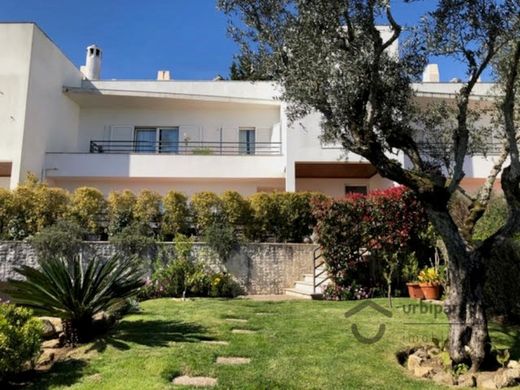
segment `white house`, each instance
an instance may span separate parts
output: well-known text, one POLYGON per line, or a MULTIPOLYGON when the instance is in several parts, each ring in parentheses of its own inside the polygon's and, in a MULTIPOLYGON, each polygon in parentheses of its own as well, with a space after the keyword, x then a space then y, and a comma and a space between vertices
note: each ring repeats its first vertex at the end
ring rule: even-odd
MULTIPOLYGON (((321 144, 319 137, 321 132, 319 115, 311 115, 298 123, 288 123, 285 104, 276 98, 279 93, 275 84, 268 82, 210 81, 172 81, 168 71, 158 71, 158 80, 102 80, 100 76, 103 52, 95 45, 87 48, 86 64, 81 70, 76 68, 42 30, 33 23, 2 23, 0 27, 0 178, 0 186, 15 188, 31 171, 52 184, 71 190, 80 186, 96 186, 106 193, 113 190, 130 189, 136 191, 146 188, 163 193, 173 189, 190 194, 200 191, 220 192, 231 189, 247 195, 260 191, 296 191, 305 190, 320 191, 339 197, 350 191, 367 191, 388 187, 395 184, 379 176, 374 167, 361 157, 351 153, 346 156, 338 146, 321 144)), ((461 83, 441 83, 435 68, 429 67, 425 75, 425 82, 414 85, 424 103, 456 92, 461 87, 461 83)), ((493 157, 476 156, 467 159, 465 186, 472 188, 481 183, 492 165, 493 157)), ((490 94, 491 84, 480 83, 476 88, 475 100, 490 94)), ((404 163, 403 156, 396 156, 404 163)))

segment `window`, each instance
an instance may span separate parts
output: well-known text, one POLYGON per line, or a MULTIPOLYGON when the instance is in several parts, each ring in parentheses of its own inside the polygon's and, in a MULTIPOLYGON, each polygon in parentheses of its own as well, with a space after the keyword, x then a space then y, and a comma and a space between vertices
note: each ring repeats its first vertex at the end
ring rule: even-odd
POLYGON ((239 153, 242 154, 249 154, 247 155, 255 154, 255 150, 256 138, 255 129, 239 129, 239 153))
POLYGON ((179 147, 179 127, 172 127, 170 128, 135 128, 134 139, 134 148, 135 152, 148 153, 178 153, 179 147))
POLYGON ((349 185, 345 186, 345 195, 354 193, 358 194, 362 194, 366 195, 367 193, 367 186, 347 186, 349 185))

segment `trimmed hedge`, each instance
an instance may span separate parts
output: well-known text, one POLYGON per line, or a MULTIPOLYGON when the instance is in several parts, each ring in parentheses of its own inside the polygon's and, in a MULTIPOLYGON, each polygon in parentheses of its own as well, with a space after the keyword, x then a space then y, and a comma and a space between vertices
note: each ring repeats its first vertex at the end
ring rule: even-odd
MULTIPOLYGON (((211 192, 201 192, 193 195, 191 201, 181 192, 170 191, 163 197, 154 191, 144 190, 137 196, 129 190, 111 192, 106 199, 98 189, 89 187, 79 187, 72 194, 60 188, 53 188, 41 183, 32 175, 14 191, 0 190, 0 239, 22 239, 32 236, 59 221, 67 221, 77 225, 84 230, 90 239, 109 239, 115 242, 126 242, 130 239, 148 238, 170 240, 178 234, 203 238, 209 236, 216 238, 221 230, 227 233, 230 238, 223 247, 229 248, 237 239, 274 242, 302 242, 311 236, 316 222, 311 208, 314 201, 328 199, 324 194, 306 192, 296 193, 258 193, 246 198, 235 191, 226 191, 220 196, 211 192)), ((51 230, 54 235, 62 232, 51 230)), ((218 253, 228 252, 223 250, 218 253)))

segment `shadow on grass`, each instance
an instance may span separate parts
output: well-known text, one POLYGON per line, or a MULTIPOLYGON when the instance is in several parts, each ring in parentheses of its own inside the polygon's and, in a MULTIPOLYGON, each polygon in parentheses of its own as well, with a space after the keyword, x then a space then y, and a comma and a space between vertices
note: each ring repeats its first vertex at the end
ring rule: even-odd
POLYGON ((67 387, 74 384, 82 377, 86 374, 87 362, 76 359, 69 359, 56 362, 49 370, 39 371, 32 371, 21 374, 16 378, 12 380, 8 385, 0 384, 2 389, 12 388, 13 389, 33 389, 44 390, 62 386, 67 387))
POLYGON ((88 351, 95 350, 102 353, 109 345, 120 350, 126 350, 130 349, 129 343, 139 344, 151 347, 166 347, 173 342, 187 342, 194 343, 207 340, 213 340, 214 338, 206 334, 208 329, 198 324, 179 321, 141 320, 135 321, 124 321, 117 325, 114 330, 104 337, 100 338, 90 347, 88 351))

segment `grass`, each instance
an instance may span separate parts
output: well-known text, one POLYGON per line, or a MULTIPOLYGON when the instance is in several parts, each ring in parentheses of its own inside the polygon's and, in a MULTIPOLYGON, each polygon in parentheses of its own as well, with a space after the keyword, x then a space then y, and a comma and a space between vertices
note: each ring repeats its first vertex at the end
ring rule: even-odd
MULTIPOLYGON (((427 343, 434 337, 444 339, 447 335, 446 319, 442 313, 435 314, 436 306, 422 306, 422 310, 408 299, 395 299, 391 319, 368 307, 347 320, 345 313, 360 302, 281 301, 265 302, 241 300, 197 299, 184 302, 167 299, 142 302, 143 313, 127 316, 112 334, 80 349, 72 360, 58 364, 49 372, 36 377, 30 389, 171 389, 171 379, 179 375, 218 377, 218 388, 225 389, 361 389, 365 388, 392 389, 437 389, 433 383, 412 378, 396 361, 395 352, 408 346, 427 343), (381 323, 385 325, 385 334, 379 342, 372 344, 363 344, 356 340, 351 331, 351 326, 355 321, 361 334, 368 336, 376 335, 381 323), (219 366, 214 363, 218 356, 250 357, 251 364, 244 366, 219 366), (228 340, 230 345, 208 345, 201 340, 228 340), (253 334, 231 334, 233 328, 258 330, 253 334), (247 323, 226 321, 226 317, 249 319, 247 323), (415 313, 409 308, 415 305, 415 313)), ((501 346, 512 347, 512 358, 520 356, 519 335, 516 330, 492 326, 493 339, 501 346)), ((373 301, 386 308, 386 299, 373 301)))

